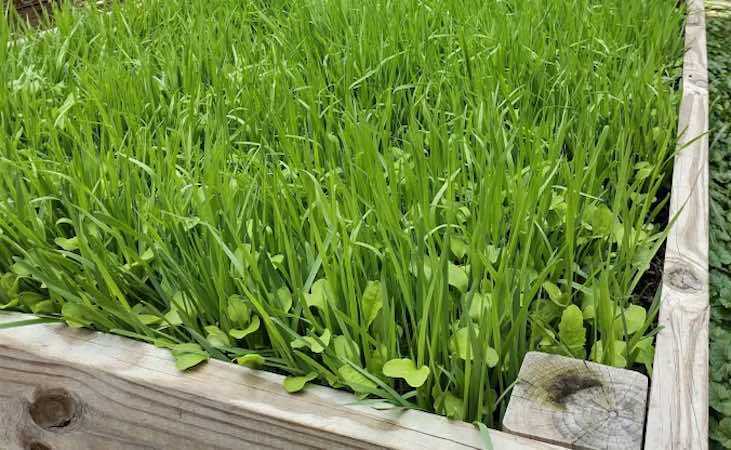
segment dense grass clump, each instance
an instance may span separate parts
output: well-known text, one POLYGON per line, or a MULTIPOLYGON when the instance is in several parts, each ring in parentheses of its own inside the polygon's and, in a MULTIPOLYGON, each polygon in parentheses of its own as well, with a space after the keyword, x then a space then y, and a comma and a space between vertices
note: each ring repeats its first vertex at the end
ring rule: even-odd
POLYGON ((12 31, 6 17, 0 32, 0 307, 63 318, 70 326, 92 327, 171 347, 181 370, 214 356, 289 374, 285 387, 294 392, 311 380, 462 419, 492 424, 499 416, 526 351, 540 349, 620 366, 651 365, 654 310, 638 285, 663 239, 667 173, 675 144, 683 17, 675 1, 383 0, 155 0, 114 4, 108 12, 59 10, 53 30, 42 33, 12 31))

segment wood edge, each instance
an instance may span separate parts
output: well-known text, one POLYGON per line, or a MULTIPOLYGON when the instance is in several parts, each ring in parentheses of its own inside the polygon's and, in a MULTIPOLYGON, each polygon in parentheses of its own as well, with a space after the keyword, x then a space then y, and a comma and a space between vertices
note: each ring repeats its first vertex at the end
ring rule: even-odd
POLYGON ((708 324, 709 302, 708 245, 708 133, 709 129, 708 106, 708 72, 704 0, 689 0, 685 34, 686 51, 683 58, 682 93, 679 118, 679 145, 685 145, 675 158, 671 199, 671 218, 678 212, 678 219, 669 233, 661 292, 660 323, 665 327, 657 334, 653 381, 650 386, 644 450, 696 449, 703 450, 708 449, 708 324), (692 353, 685 348, 672 328, 687 328, 697 332, 688 337, 692 340, 692 353), (707 201, 703 217, 689 217, 694 211, 683 207, 694 200, 702 202, 707 201), (699 220, 706 234, 693 234, 689 228, 699 220), (680 274, 687 282, 672 282, 672 274, 688 270, 680 274), (685 233, 697 238, 693 243, 685 233), (681 134, 692 129, 693 135, 681 134), (670 350, 674 355, 662 354, 670 350))
MULTIPOLYGON (((464 422, 450 421, 439 415, 416 411, 398 412, 394 410, 383 411, 357 404, 355 397, 349 393, 322 386, 309 386, 303 393, 296 395, 286 394, 282 387, 283 376, 268 372, 249 369, 221 361, 210 361, 207 366, 186 374, 178 372, 168 351, 145 343, 109 334, 69 328, 62 324, 35 324, 14 328, 0 328, 0 353, 23 353, 24 357, 76 367, 91 368, 131 382, 144 382, 161 391, 185 391, 198 396, 206 394, 212 381, 217 385, 214 394, 207 399, 221 408, 236 409, 267 416, 273 422, 298 426, 338 438, 344 438, 377 448, 409 449, 414 448, 445 448, 478 449, 483 447, 483 439, 478 429, 464 422), (245 389, 257 389, 259 395, 271 397, 271 402, 245 402, 245 389), (337 412, 324 421, 313 421, 311 411, 324 408, 337 412), (287 402, 287 409, 257 409, 256 404, 281 404, 287 402), (91 347, 101 357, 97 360, 85 359, 91 347), (151 381, 141 375, 152 372, 163 376, 151 381), (327 428, 320 426, 320 422, 327 422, 327 428)), ((559 450, 563 448, 496 430, 488 429, 494 448, 510 450, 559 450)), ((0 312, 0 325, 35 318, 31 314, 0 312)))

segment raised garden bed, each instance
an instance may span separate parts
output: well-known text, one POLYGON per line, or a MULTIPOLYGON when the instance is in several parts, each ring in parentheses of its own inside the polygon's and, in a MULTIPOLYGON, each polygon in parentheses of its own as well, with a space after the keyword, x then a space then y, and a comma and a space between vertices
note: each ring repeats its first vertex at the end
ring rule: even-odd
MULTIPOLYGON (((213 361, 182 375, 167 350, 112 335, 67 328, 59 324, 36 324, 0 330, 0 415, 2 426, 0 448, 19 449, 245 448, 250 447, 298 448, 479 448, 490 445, 497 449, 560 448, 554 445, 493 430, 480 432, 468 424, 417 411, 394 409, 383 411, 368 405, 354 405, 356 399, 349 394, 313 385, 294 397, 282 391, 282 376, 213 361)), ((675 157, 670 212, 673 224, 668 236, 659 323, 662 327, 657 336, 644 447, 648 449, 701 449, 707 447, 708 364, 708 284, 707 115, 708 111, 703 2, 689 3, 679 125, 679 152, 675 157)), ((535 435, 566 446, 578 445, 576 441, 561 441, 553 429, 553 436, 535 435)), ((0 316, 4 324, 26 317, 13 313, 0 316)), ((604 448, 602 442, 581 442, 581 448, 604 448)), ((58 244, 71 252, 76 243, 66 239, 58 244)), ((64 103, 57 120, 74 105, 64 103)), ((133 161, 139 168, 153 170, 140 161, 133 161)), ((317 339, 302 344, 316 346, 317 339)))
POLYGON ((13 5, 15 10, 22 19, 27 21, 32 24, 36 24, 43 18, 44 11, 48 11, 52 8, 54 4, 59 4, 58 0, 13 0, 13 5))

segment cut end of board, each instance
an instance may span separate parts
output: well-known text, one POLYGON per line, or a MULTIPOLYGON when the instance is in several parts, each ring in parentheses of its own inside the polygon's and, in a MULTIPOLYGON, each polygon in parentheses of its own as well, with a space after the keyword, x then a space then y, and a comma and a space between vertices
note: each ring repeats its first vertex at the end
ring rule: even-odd
POLYGON ((648 384, 647 377, 640 373, 558 355, 530 352, 525 357, 503 421, 503 429, 507 432, 576 449, 589 450, 641 450, 646 412, 648 384))

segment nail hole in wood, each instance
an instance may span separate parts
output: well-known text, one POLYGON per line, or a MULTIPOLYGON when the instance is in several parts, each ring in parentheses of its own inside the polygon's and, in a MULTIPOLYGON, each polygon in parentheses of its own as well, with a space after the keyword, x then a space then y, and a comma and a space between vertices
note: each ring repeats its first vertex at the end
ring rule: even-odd
MULTIPOLYGON (((42 390, 30 405, 29 410, 32 420, 41 428, 51 431, 66 427, 72 423, 78 415, 79 409, 77 402, 73 396, 65 390, 61 389, 42 390)), ((48 448, 46 447, 37 447, 40 448, 48 448)))

